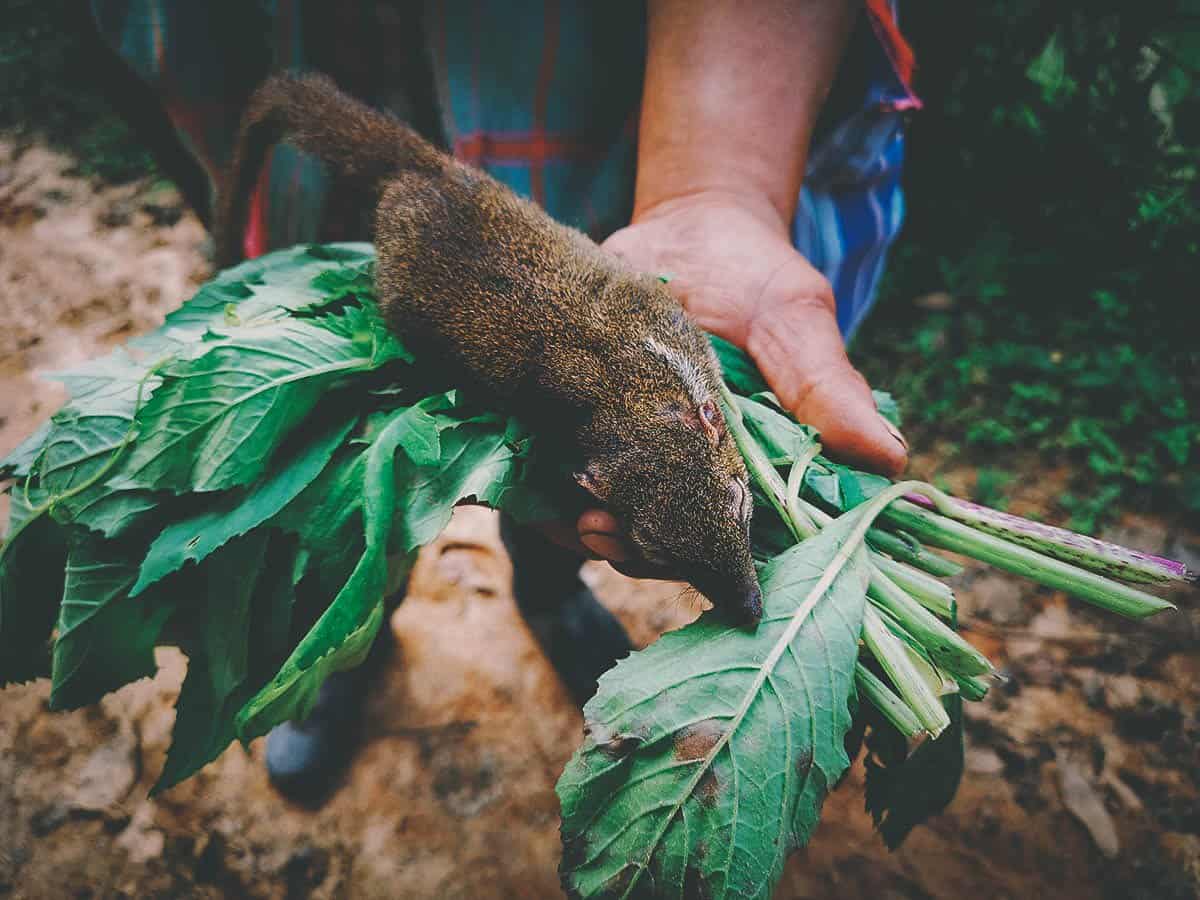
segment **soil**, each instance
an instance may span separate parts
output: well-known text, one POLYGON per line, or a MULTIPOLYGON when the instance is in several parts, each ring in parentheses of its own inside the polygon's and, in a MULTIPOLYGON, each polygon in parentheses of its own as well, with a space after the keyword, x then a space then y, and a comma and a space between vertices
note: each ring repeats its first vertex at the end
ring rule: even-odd
MULTIPOLYGON (((391 621, 400 651, 371 694, 364 749, 330 800, 316 812, 288 804, 271 790, 263 771, 263 742, 232 748, 193 779, 155 798, 147 797, 165 756, 185 660, 174 650, 160 650, 161 671, 78 713, 50 714, 44 682, 0 692, 0 895, 16 898, 337 897, 539 898, 559 896, 556 777, 581 738, 581 718, 514 608, 508 564, 492 513, 464 508, 443 537, 423 553, 407 599, 391 621)), ((1076 601, 973 566, 956 580, 966 632, 1008 675, 983 702, 967 705, 967 776, 952 806, 890 853, 875 834, 864 806, 862 760, 826 803, 823 823, 811 845, 791 858, 777 894, 782 898, 1188 898, 1200 896, 1200 609, 1193 595, 1179 597, 1183 611, 1136 624, 1094 613, 1076 601)), ((113 187, 72 176, 70 160, 39 146, 0 144, 0 388, 0 454, 19 442, 62 401, 60 388, 40 377, 153 326, 206 276, 205 235, 171 188, 146 182, 113 187)), ((699 612, 678 586, 634 582, 591 563, 586 576, 642 645, 699 612)), ((1115 532, 1137 547, 1183 555, 1200 569, 1200 535, 1162 517, 1123 518, 1115 532)), ((1018 512, 1042 509, 1065 473, 1039 471, 1031 460, 1027 487, 1012 500, 1018 512)), ((969 491, 974 473, 962 467, 939 473, 954 487, 969 491)), ((914 460, 918 475, 937 468, 936 450, 914 460)))

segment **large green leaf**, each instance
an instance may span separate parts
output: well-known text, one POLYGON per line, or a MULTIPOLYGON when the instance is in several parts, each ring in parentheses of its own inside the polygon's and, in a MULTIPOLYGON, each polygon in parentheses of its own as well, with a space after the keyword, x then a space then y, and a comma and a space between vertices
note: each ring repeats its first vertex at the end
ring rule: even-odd
MULTIPOLYGON (((103 357, 53 376, 67 387, 72 399, 47 423, 0 462, 0 475, 24 478, 34 469, 39 457, 47 456, 36 469, 45 489, 54 496, 68 491, 95 475, 130 433, 139 387, 146 398, 158 383, 158 378, 142 379, 154 365, 177 353, 189 354, 211 329, 249 323, 257 317, 330 303, 349 292, 368 293, 374 254, 369 244, 349 244, 324 247, 298 247, 273 253, 219 274, 179 309, 170 314, 162 326, 103 357), (320 276, 339 275, 340 288, 320 276)), ((146 492, 114 491, 99 486, 56 505, 57 518, 85 525, 110 536, 120 532, 134 514, 156 506, 156 500, 146 492)))
POLYGON ((0 461, 0 480, 11 478, 22 479, 29 475, 46 442, 53 424, 47 420, 37 430, 22 442, 0 461))
POLYGON ((176 722, 164 767, 153 790, 157 792, 178 783, 218 756, 236 736, 235 717, 244 702, 272 676, 286 654, 288 629, 295 594, 296 542, 280 533, 261 530, 236 538, 213 553, 195 576, 204 580, 203 601, 184 612, 189 638, 182 648, 188 656, 188 670, 176 704, 176 722))
POLYGON ((147 398, 159 380, 125 348, 119 348, 106 356, 52 376, 66 386, 72 398, 40 429, 8 458, 12 473, 20 477, 32 476, 30 494, 59 522, 85 525, 110 537, 122 533, 158 504, 158 500, 148 491, 115 491, 104 484, 106 476, 113 471, 123 449, 134 437, 134 415, 140 398, 147 398))
POLYGON ((314 319, 286 319, 254 327, 234 328, 229 336, 204 345, 196 359, 173 359, 158 368, 163 381, 137 415, 139 438, 111 482, 114 487, 198 492, 219 490, 249 483, 263 474, 273 453, 291 429, 306 419, 319 400, 351 373, 367 371, 386 363, 390 357, 379 349, 374 322, 355 306, 339 316, 314 319))
POLYGON ((98 701, 103 695, 137 679, 155 674, 154 650, 164 625, 184 596, 193 593, 190 584, 164 582, 162 589, 135 599, 128 596, 137 574, 137 562, 133 550, 84 530, 71 531, 62 600, 53 653, 53 667, 50 706, 55 709, 70 709, 98 701))
POLYGON ((319 476, 268 523, 297 536, 308 553, 309 576, 316 582, 318 594, 328 599, 335 596, 345 582, 363 551, 362 488, 368 445, 352 444, 338 450, 319 476))
POLYGON ((159 356, 185 350, 204 337, 210 329, 236 324, 244 325, 324 305, 337 299, 350 289, 359 290, 369 285, 369 268, 375 258, 371 244, 300 245, 268 254, 223 271, 200 288, 194 296, 167 317, 162 327, 129 343, 142 354, 159 356), (336 289, 328 282, 316 283, 317 279, 329 272, 340 273, 342 288, 336 289))
POLYGON ((82 526, 97 532, 107 538, 123 537, 135 528, 152 521, 155 513, 161 512, 164 505, 173 499, 164 493, 138 489, 130 490, 114 490, 99 482, 55 507, 54 516, 65 523, 82 526))
POLYGON ((58 521, 83 524, 114 535, 152 506, 145 492, 113 491, 103 484, 135 436, 134 417, 138 407, 159 383, 146 366, 139 364, 122 348, 107 356, 54 376, 68 388, 72 399, 52 417, 51 426, 33 469, 42 501, 53 501, 50 511, 58 521))
POLYGON ((406 500, 396 511, 397 520, 392 544, 396 552, 408 553, 436 538, 449 522, 455 503, 467 500, 495 507, 501 505, 507 492, 513 488, 523 447, 524 432, 515 423, 495 414, 460 422, 443 415, 438 417, 443 427, 440 437, 440 455, 436 462, 422 466, 404 466, 397 470, 398 491, 406 500))
POLYGON ((793 461, 798 450, 807 446, 817 437, 813 429, 799 424, 778 410, 773 393, 759 393, 751 397, 737 397, 738 406, 747 427, 770 459, 778 464, 793 461))
MULTIPOLYGON (((817 437, 815 430, 797 423, 778 409, 774 396, 768 393, 759 393, 751 397, 737 397, 738 406, 747 428, 772 461, 778 464, 785 464, 795 459, 798 450, 817 437)), ((805 471, 804 484, 808 496, 816 498, 827 506, 839 511, 853 508, 886 488, 891 482, 884 477, 861 471, 820 458, 805 471)))
POLYGON ((769 897, 790 849, 805 844, 814 830, 825 795, 849 765, 843 739, 852 722, 847 702, 851 694, 868 577, 859 511, 839 518, 821 533, 777 557, 761 572, 765 613, 757 630, 731 628, 708 616, 629 657, 601 679, 599 694, 585 706, 586 738, 557 785, 563 811, 563 879, 571 895, 580 897, 699 896, 715 898, 769 897))
MULTIPOLYGON (((449 521, 454 505, 466 499, 497 506, 513 484, 519 458, 525 445, 525 433, 504 417, 491 414, 462 420, 458 416, 456 393, 432 397, 417 407, 397 410, 372 426, 361 464, 342 465, 333 488, 340 492, 353 485, 346 474, 362 471, 357 493, 362 503, 363 551, 346 583, 273 680, 248 703, 239 717, 239 734, 246 741, 285 719, 302 717, 308 714, 321 683, 331 673, 358 663, 366 653, 382 619, 383 600, 389 583, 388 555, 407 560, 417 548, 436 537, 449 521), (439 457, 429 462, 434 448, 439 457), (398 460, 397 450, 406 451, 398 460)), ((317 507, 284 509, 277 524, 294 529, 309 541, 310 528, 321 524, 320 510, 328 508, 328 499, 316 494, 317 507)), ((349 534, 335 539, 342 548, 349 534)))
POLYGON ((44 515, 35 516, 23 499, 23 493, 19 487, 10 494, 10 529, 7 541, 0 549, 0 685, 29 680, 49 674, 49 640, 62 598, 66 552, 63 532, 54 522, 44 515))
POLYGON ((137 581, 130 593, 135 596, 141 593, 145 588, 184 566, 189 561, 198 562, 232 539, 250 531, 280 511, 318 476, 355 423, 355 419, 342 418, 327 424, 313 423, 311 437, 280 459, 272 460, 272 472, 246 492, 230 492, 199 512, 168 526, 155 538, 139 568, 137 581))
MULTIPOLYGON (((339 591, 362 554, 364 546, 363 501, 363 483, 368 452, 390 416, 385 413, 376 413, 369 418, 363 434, 338 451, 316 480, 271 519, 271 524, 298 536, 308 555, 308 572, 317 585, 319 593, 330 599, 339 591)), ((449 408, 451 401, 445 394, 427 399, 407 413, 406 422, 409 426, 398 435, 397 440, 410 460, 419 464, 431 464, 441 453, 440 430, 459 424, 457 420, 431 415, 430 410, 449 408)), ((394 514, 402 515, 406 506, 399 503, 394 514)))
MULTIPOLYGON (((426 429, 429 416, 423 409, 413 407, 393 412, 375 435, 365 455, 361 491, 363 507, 364 550, 348 580, 308 634, 304 636, 275 677, 244 706, 238 717, 238 733, 247 741, 286 719, 304 718, 311 709, 321 684, 330 673, 359 664, 366 654, 382 621, 383 602, 389 579, 387 551, 396 507, 396 453, 414 429, 426 429)), ((443 498, 448 508, 455 499, 443 498)))

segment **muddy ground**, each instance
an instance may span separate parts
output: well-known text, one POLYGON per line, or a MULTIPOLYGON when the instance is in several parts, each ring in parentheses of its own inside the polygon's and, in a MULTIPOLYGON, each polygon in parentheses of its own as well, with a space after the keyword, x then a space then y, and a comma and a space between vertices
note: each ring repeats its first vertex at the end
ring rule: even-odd
MULTIPOLYGON (((46 683, 0 692, 0 895, 17 898, 336 897, 538 898, 559 896, 556 777, 581 737, 581 719, 516 612, 509 588, 511 571, 490 512, 466 508, 418 564, 410 595, 391 620, 401 652, 371 697, 366 748, 330 802, 317 813, 291 806, 271 791, 262 769, 262 743, 231 749, 192 780, 152 800, 146 795, 164 759, 185 662, 176 651, 162 650, 159 677, 129 686, 95 708, 64 715, 46 712, 46 683)), ((874 834, 864 807, 861 761, 830 799, 815 842, 791 860, 777 895, 784 898, 1188 898, 1200 896, 1200 609, 1196 595, 1180 597, 1185 611, 1137 624, 1091 613, 1078 602, 973 568, 957 580, 966 633, 1008 673, 1008 680, 968 710, 967 777, 954 804, 891 854, 874 834)), ((206 275, 203 231, 170 187, 143 183, 114 188, 70 175, 71 161, 42 148, 0 143, 0 451, 9 450, 61 402, 59 390, 36 375, 94 354, 156 323, 206 275)), ((698 612, 673 585, 634 583, 598 566, 587 575, 642 644, 698 612)), ((1114 530, 1139 547, 1183 555, 1200 569, 1200 536, 1177 523, 1152 517, 1127 518, 1114 530)), ((1036 510, 1052 495, 1063 473, 1038 473, 1013 500, 1018 511, 1036 510)), ((970 491, 973 473, 943 472, 953 486, 970 491)), ((915 460, 918 474, 935 470, 936 452, 915 460)))

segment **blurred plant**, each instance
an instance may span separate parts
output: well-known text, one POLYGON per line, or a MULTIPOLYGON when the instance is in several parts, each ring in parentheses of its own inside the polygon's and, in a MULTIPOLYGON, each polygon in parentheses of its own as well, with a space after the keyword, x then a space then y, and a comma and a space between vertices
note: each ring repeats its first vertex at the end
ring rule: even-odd
POLYGON ((936 436, 961 438, 976 457, 1004 468, 1018 450, 1063 457, 1080 465, 1072 497, 1062 498, 1076 528, 1090 529, 1122 504, 1200 510, 1200 480, 1184 473, 1200 459, 1200 354, 1196 339, 1196 289, 1184 279, 1200 267, 1200 180, 1195 149, 1200 143, 1200 3, 1156 0, 1129 5, 1111 0, 1079 9, 1031 2, 908 6, 905 25, 916 45, 925 110, 914 119, 907 181, 910 217, 877 314, 855 345, 857 359, 872 379, 894 390, 921 444, 936 436), (938 290, 950 292, 958 302, 934 313, 913 309, 910 298, 938 290))
POLYGON ((1005 470, 988 467, 980 467, 977 472, 977 478, 973 496, 978 503, 1002 511, 1008 508, 1007 486, 1013 481, 1013 475, 1005 470))
POLYGON ((117 182, 139 177, 156 170, 152 157, 113 110, 101 92, 97 70, 114 64, 114 60, 100 57, 99 46, 84 40, 90 26, 86 4, 67 0, 7 0, 0 37, 0 128, 19 136, 40 135, 71 151, 79 162, 79 171, 117 182))

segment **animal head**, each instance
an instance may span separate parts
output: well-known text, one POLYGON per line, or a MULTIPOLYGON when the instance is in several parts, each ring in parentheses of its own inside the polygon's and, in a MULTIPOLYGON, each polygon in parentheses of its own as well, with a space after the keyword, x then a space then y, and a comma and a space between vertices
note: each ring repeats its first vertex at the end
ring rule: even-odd
POLYGON ((647 561, 664 566, 689 581, 729 617, 742 622, 757 622, 762 612, 761 594, 750 550, 749 526, 753 503, 745 467, 718 402, 719 367, 705 337, 674 307, 665 329, 644 338, 641 348, 630 347, 624 358, 626 391, 595 411, 585 444, 589 459, 576 479, 622 521, 632 543, 647 561))

